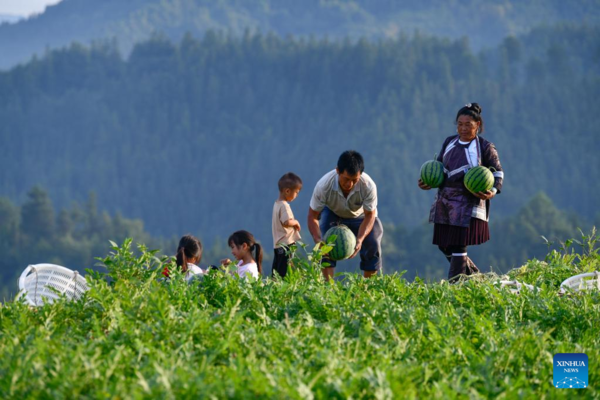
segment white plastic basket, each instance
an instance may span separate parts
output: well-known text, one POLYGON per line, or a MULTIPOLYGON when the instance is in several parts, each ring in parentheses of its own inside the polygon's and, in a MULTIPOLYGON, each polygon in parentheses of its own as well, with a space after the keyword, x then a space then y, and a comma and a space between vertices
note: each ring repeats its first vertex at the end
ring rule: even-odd
POLYGON ((511 292, 515 294, 520 294, 522 288, 525 288, 532 291, 536 288, 534 286, 526 283, 522 283, 516 280, 502 280, 497 283, 499 283, 501 288, 504 287, 508 287, 511 292))
POLYGON ((587 290, 596 289, 600 290, 600 272, 596 271, 595 272, 579 274, 571 277, 562 282, 559 293, 564 294, 569 290, 574 292, 578 292, 583 290, 587 290))
POLYGON ((89 289, 84 278, 77 272, 61 266, 52 264, 38 264, 34 265, 30 265, 24 270, 19 279, 19 292, 17 299, 24 297, 27 303, 34 306, 40 306, 44 304, 44 301, 51 303, 62 295, 70 299, 79 299, 85 291, 89 289))

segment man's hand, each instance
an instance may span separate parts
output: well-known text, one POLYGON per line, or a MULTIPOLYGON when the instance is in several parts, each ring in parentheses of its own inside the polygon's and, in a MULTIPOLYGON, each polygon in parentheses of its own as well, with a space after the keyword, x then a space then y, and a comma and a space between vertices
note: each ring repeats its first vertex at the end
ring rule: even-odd
POLYGON ((355 257, 360 250, 362 246, 362 244, 365 239, 371 232, 373 228, 376 219, 376 215, 375 211, 364 211, 365 217, 358 230, 358 233, 356 237, 356 244, 354 252, 350 258, 355 257))
POLYGON ((362 246, 362 241, 358 240, 357 240, 354 253, 348 258, 354 258, 359 252, 362 246))

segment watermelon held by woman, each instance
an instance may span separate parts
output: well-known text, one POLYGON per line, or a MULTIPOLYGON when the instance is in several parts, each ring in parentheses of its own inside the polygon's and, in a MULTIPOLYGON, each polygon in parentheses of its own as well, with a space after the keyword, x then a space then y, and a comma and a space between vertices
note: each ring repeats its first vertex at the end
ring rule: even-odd
POLYGON ((434 159, 426 162, 422 165, 420 172, 421 181, 432 188, 437 188, 443 183, 444 179, 444 167, 442 163, 436 160, 437 154, 434 157, 434 159))
POLYGON ((325 234, 324 240, 327 244, 329 236, 335 235, 335 239, 332 243, 334 248, 328 253, 327 257, 336 261, 347 259, 354 253, 356 245, 356 238, 352 231, 345 225, 339 225, 331 228, 325 234))
POLYGON ((488 168, 484 166, 478 166, 473 168, 468 171, 464 178, 464 185, 470 192, 475 193, 484 192, 489 190, 493 187, 494 181, 494 177, 492 171, 488 168))

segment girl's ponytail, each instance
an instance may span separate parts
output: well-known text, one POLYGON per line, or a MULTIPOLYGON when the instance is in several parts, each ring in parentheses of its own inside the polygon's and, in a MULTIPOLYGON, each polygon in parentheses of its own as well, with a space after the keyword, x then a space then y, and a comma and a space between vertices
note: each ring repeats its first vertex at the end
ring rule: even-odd
POLYGON ((256 261, 259 274, 262 275, 262 261, 263 255, 262 246, 258 243, 254 242, 255 252, 255 261, 256 261))
POLYGON ((188 260, 196 259, 198 264, 202 257, 202 252, 203 248, 200 240, 195 237, 191 235, 184 235, 180 240, 177 251, 176 258, 176 264, 181 268, 184 273, 188 271, 188 260))
POLYGON ((176 264, 181 267, 183 272, 186 273, 188 268, 187 263, 187 259, 185 255, 185 248, 183 247, 178 247, 176 258, 176 264))

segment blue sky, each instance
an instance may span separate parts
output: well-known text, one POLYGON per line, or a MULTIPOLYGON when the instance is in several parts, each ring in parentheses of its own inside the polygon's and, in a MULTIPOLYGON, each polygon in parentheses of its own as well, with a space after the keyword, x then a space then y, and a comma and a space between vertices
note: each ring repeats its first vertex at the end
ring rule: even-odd
POLYGON ((41 13, 44 9, 48 5, 56 4, 62 0, 0 0, 0 14, 7 14, 24 16, 28 16, 35 13, 41 13))

